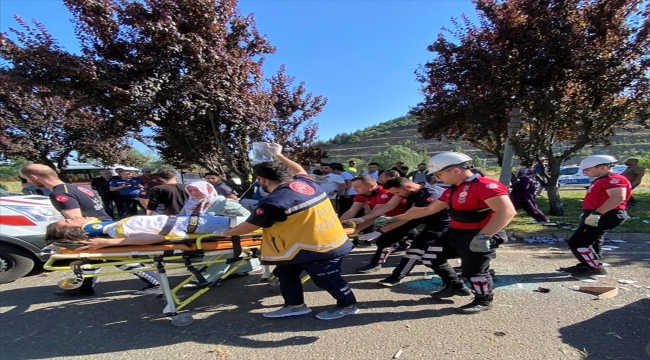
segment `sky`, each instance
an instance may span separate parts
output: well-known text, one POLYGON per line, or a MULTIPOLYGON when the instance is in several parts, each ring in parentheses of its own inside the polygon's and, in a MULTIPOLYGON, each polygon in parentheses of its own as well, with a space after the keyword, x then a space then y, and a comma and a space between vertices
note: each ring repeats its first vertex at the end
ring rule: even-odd
MULTIPOLYGON (((379 0, 240 0, 238 7, 243 14, 253 14, 259 32, 267 36, 271 44, 277 47, 277 52, 267 57, 264 69, 267 78, 274 74, 281 65, 285 64, 287 74, 295 77, 296 83, 305 82, 306 89, 315 95, 324 95, 329 101, 323 112, 313 119, 319 126, 318 139, 327 140, 339 133, 350 133, 404 115, 422 99, 414 73, 418 66, 433 58, 434 54, 427 52, 425 47, 434 42, 443 27, 453 28, 451 20, 465 14, 472 20, 476 19, 474 6, 470 0, 403 0, 399 1, 379 0)), ((17 14, 27 21, 34 19, 42 23, 67 51, 76 52, 79 46, 75 35, 70 13, 60 0, 1 0, 0 5, 0 31, 4 32, 17 25, 12 15, 17 14)))

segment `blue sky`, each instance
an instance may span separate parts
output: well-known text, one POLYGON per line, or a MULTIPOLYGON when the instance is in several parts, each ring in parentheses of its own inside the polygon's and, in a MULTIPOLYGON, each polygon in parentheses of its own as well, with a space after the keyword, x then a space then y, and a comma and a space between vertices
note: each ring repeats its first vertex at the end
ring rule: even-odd
MULTIPOLYGON (((325 109, 315 120, 319 125, 319 138, 325 141, 338 133, 351 132, 401 116, 422 99, 413 72, 420 65, 433 57, 425 48, 433 42, 443 27, 451 27, 451 17, 459 18, 463 13, 475 20, 475 10, 470 0, 362 0, 358 1, 338 0, 319 1, 313 0, 240 0, 239 8, 243 14, 253 13, 259 31, 267 36, 272 44, 277 47, 277 52, 266 59, 265 72, 267 77, 273 74, 281 64, 285 64, 287 73, 295 77, 297 82, 304 81, 309 92, 329 98, 325 109)), ((70 18, 70 14, 60 0, 1 0, 0 5, 0 29, 4 32, 16 25, 12 15, 20 15, 24 20, 36 19, 46 27, 65 49, 75 52, 79 47, 70 18)))

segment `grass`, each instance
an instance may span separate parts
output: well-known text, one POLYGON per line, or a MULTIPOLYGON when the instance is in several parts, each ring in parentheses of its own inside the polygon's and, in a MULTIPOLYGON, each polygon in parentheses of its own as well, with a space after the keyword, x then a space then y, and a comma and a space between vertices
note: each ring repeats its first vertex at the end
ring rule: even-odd
POLYGON ((9 191, 14 192, 21 193, 22 191, 22 186, 20 181, 14 181, 8 182, 4 181, 0 181, 0 185, 1 185, 9 191))
MULTIPOLYGON (((643 233, 650 234, 650 192, 646 191, 640 191, 634 195, 638 202, 637 206, 628 209, 628 214, 632 217, 630 219, 612 231, 619 233, 643 233), (643 223, 644 220, 649 223, 643 223)), ((553 216, 548 216, 552 220, 567 223, 573 226, 577 226, 579 222, 578 219, 581 213, 582 200, 585 194, 585 190, 577 191, 561 191, 560 194, 566 215, 561 217, 553 216)), ((559 229, 556 227, 549 227, 529 222, 533 219, 521 210, 506 229, 518 235, 527 234, 541 235, 562 232, 571 232, 567 229, 559 229)), ((539 206, 543 212, 547 213, 550 208, 548 199, 545 195, 536 199, 539 206)))

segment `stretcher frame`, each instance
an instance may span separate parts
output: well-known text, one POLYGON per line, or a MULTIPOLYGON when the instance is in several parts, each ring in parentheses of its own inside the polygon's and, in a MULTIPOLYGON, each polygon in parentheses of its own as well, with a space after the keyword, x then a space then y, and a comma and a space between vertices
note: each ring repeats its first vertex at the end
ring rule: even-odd
POLYGON ((52 254, 43 268, 50 271, 73 271, 75 277, 59 281, 59 287, 66 289, 78 288, 84 279, 93 277, 117 275, 147 271, 156 271, 159 277, 160 287, 166 304, 162 311, 163 316, 170 318, 173 326, 186 326, 192 324, 193 320, 191 313, 180 311, 253 259, 258 257, 261 240, 261 235, 255 234, 229 237, 211 235, 199 235, 195 238, 173 239, 157 244, 142 246, 131 246, 109 247, 96 250, 72 250, 59 243, 60 252, 52 254), (207 281, 196 266, 209 266, 219 263, 231 264, 227 270, 216 279, 207 281), (140 263, 151 266, 129 270, 122 270, 93 274, 83 274, 84 270, 129 264, 140 263), (166 271, 185 267, 192 274, 172 288, 166 271), (178 291, 193 280, 197 280, 199 284, 192 295, 183 300, 177 295, 178 291), (231 243, 231 248, 218 248, 222 243, 231 243), (209 260, 204 259, 214 256, 209 260), (65 265, 59 264, 65 261, 65 265))

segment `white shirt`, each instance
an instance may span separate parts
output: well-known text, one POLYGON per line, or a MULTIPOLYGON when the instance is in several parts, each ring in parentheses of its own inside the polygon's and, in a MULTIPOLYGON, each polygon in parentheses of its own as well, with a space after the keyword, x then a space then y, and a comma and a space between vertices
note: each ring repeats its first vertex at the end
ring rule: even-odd
POLYGON ((370 173, 367 171, 362 174, 363 175, 369 176, 375 180, 375 181, 379 181, 378 180, 379 171, 377 169, 377 171, 370 173))
POLYGON ((345 182, 341 176, 336 174, 331 173, 326 175, 315 175, 315 180, 319 185, 327 194, 329 199, 336 199, 337 195, 337 190, 340 184, 344 184, 345 182))
MULTIPOLYGON (((339 174, 339 175, 345 182, 354 178, 354 176, 348 172, 344 171, 339 174)), ((347 194, 351 196, 356 195, 356 192, 352 186, 351 182, 347 190, 347 194)), ((339 191, 339 195, 341 196, 346 194, 346 189, 339 191)))

